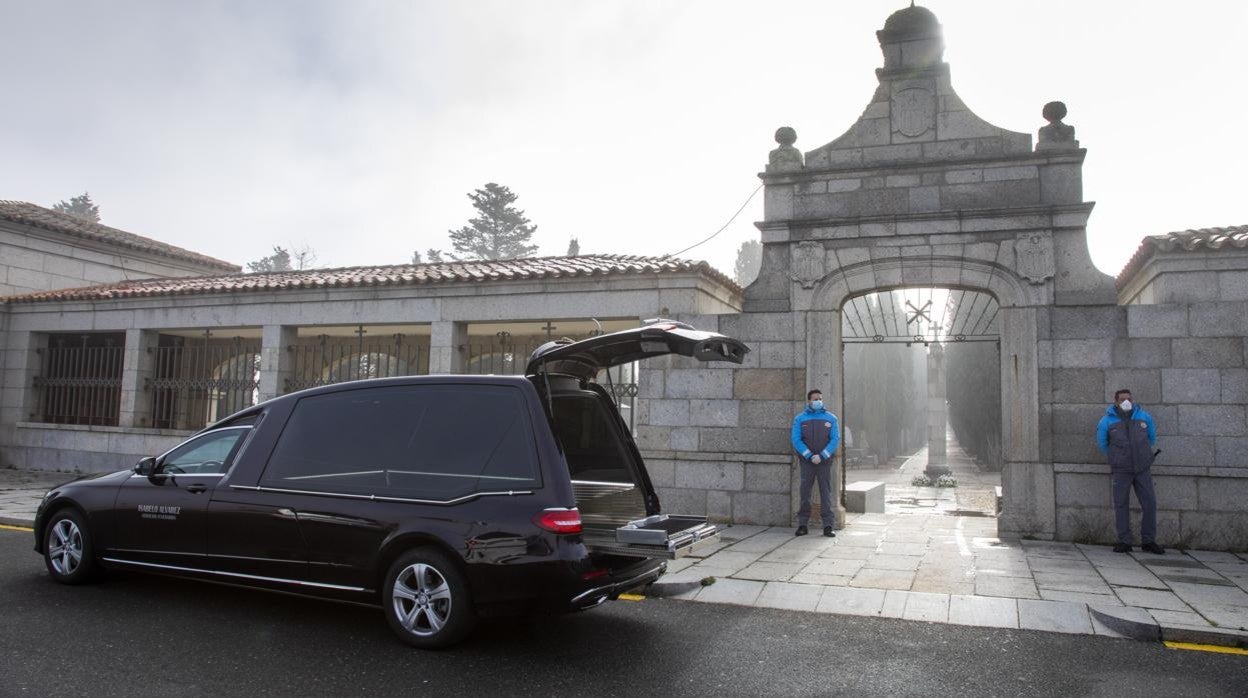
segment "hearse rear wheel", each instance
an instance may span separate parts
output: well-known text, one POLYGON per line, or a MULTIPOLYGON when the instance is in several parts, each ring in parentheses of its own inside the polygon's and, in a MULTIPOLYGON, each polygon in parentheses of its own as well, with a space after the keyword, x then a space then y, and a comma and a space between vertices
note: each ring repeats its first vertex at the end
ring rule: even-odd
POLYGON ((402 555, 392 564, 386 575, 383 604, 387 621, 394 632, 405 642, 414 646, 429 649, 445 648, 460 641, 473 629, 476 619, 465 578, 457 565, 441 552, 432 548, 417 548, 402 555))
POLYGON ((46 567, 54 580, 63 584, 76 585, 89 581, 96 573, 96 564, 94 560, 92 540, 82 515, 74 509, 63 509, 53 516, 46 529, 44 544, 44 556, 46 567))

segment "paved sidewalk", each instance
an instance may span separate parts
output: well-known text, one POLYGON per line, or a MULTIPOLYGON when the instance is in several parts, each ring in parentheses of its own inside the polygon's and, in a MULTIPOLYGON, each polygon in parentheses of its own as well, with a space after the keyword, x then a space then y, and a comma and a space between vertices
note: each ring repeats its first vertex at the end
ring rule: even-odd
POLYGON ((721 535, 722 543, 704 557, 679 559, 653 588, 654 594, 696 601, 970 625, 1205 643, 1248 647, 1248 555, 1214 552, 1114 554, 1109 547, 1034 541, 1008 542, 995 538, 996 518, 976 516, 866 514, 853 517, 834 539, 822 537, 816 527, 808 537, 794 537, 792 528, 728 526, 721 535), (713 584, 700 586, 698 582, 714 576, 713 584))
POLYGON ((0 470, 0 524, 24 526, 29 526, 33 523, 36 511, 44 494, 51 488, 77 478, 81 474, 52 471, 30 471, 7 468, 0 470))
POLYGON ((996 514, 996 489, 1001 483, 1000 473, 980 471, 972 457, 967 454, 950 431, 947 435, 947 456, 946 465, 957 482, 957 488, 916 487, 912 483, 913 478, 924 474, 927 463, 927 446, 908 457, 900 459, 899 465, 886 464, 872 468, 851 468, 846 471, 846 482, 855 483, 870 481, 886 484, 886 511, 891 514, 944 514, 953 515, 996 514))

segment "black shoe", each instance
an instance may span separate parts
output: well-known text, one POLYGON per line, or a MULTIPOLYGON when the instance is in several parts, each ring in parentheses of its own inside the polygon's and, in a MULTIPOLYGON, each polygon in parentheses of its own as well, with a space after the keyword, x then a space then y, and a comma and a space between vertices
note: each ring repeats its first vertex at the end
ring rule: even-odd
POLYGON ((808 534, 808 529, 806 525, 801 525, 797 527, 795 532, 795 536, 803 536, 808 534))
POLYGON ((1165 554, 1165 550, 1160 546, 1154 542, 1155 543, 1148 543, 1141 545, 1141 550, 1151 553, 1159 555, 1165 554))
POLYGON ((823 529, 823 536, 833 538, 837 536, 836 535, 831 526, 825 526, 823 529))
POLYGON ((1119 543, 1114 546, 1113 551, 1116 553, 1128 553, 1132 552, 1132 546, 1124 543, 1119 543))

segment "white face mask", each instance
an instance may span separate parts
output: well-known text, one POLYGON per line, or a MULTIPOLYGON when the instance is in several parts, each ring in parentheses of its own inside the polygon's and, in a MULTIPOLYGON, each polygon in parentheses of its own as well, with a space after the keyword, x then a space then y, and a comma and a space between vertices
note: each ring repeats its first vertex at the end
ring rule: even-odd
POLYGON ((811 402, 811 407, 816 411, 820 411, 824 409, 824 404, 823 400, 815 400, 811 402))
POLYGON ((1120 404, 1120 408, 1125 412, 1131 412, 1133 408, 1133 405, 1130 399, 1126 399, 1120 404))

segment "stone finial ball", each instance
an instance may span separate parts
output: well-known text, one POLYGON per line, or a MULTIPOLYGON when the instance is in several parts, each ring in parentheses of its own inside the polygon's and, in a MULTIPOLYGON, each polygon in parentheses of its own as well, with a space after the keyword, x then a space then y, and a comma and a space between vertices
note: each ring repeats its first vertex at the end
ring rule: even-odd
POLYGON ((797 139, 796 131, 791 127, 786 126, 784 127, 780 127, 775 133, 775 141, 783 146, 791 146, 797 139))
POLYGON ((1067 113, 1067 107, 1063 102, 1057 101, 1046 103, 1042 110, 1042 114, 1043 118, 1050 122, 1055 122, 1060 121, 1066 117, 1067 113))

